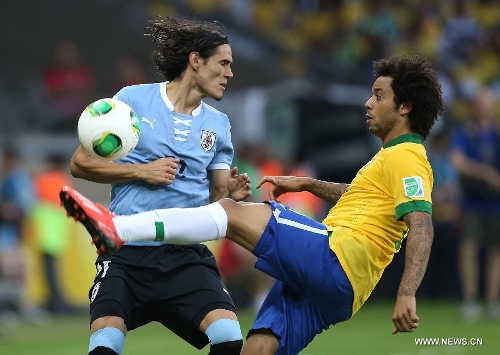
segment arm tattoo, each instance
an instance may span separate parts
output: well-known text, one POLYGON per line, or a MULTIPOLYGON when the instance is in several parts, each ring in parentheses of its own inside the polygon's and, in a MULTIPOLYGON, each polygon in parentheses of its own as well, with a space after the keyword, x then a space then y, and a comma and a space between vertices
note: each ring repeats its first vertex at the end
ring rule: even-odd
POLYGON ((406 214, 403 218, 409 228, 409 231, 406 242, 405 257, 405 264, 404 271, 397 295, 414 296, 424 276, 429 258, 434 234, 431 214, 425 212, 417 211, 406 214))
POLYGON ((307 191, 331 203, 335 204, 341 196, 346 190, 349 185, 350 184, 340 183, 327 182, 314 179, 311 179, 311 184, 307 187, 307 191))

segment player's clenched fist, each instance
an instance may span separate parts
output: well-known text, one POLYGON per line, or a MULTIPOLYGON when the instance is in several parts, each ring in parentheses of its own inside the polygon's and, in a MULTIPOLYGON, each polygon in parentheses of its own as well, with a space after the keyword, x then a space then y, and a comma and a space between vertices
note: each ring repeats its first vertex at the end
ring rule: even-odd
POLYGON ((150 184, 157 185, 167 184, 167 185, 172 183, 176 176, 178 167, 179 159, 171 157, 161 158, 152 162, 145 164, 140 165, 141 175, 140 179, 150 184))

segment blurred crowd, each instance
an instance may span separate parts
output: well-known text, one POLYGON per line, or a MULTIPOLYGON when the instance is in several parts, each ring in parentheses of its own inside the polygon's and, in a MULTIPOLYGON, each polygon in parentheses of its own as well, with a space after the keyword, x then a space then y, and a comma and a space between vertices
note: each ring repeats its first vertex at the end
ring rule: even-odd
POLYGON ((71 314, 77 312, 78 308, 67 300, 61 280, 61 265, 58 259, 68 249, 68 242, 74 233, 72 222, 59 206, 59 190, 66 185, 72 185, 67 169, 67 160, 63 155, 55 153, 47 156, 37 171, 27 171, 14 146, 4 145, 2 152, 0 183, 0 331, 5 322, 11 323, 15 320, 20 319, 37 323, 45 323, 51 314, 71 314), (41 260, 40 265, 42 282, 47 290, 44 302, 35 302, 28 290, 28 275, 36 265, 28 249, 34 251, 36 258, 41 260))
MULTIPOLYGON (((418 53, 433 61, 439 74, 447 110, 426 143, 435 178, 433 202, 435 229, 435 241, 428 271, 421 293, 430 297, 460 297, 463 301, 460 313, 464 320, 475 321, 484 313, 493 319, 500 319, 499 297, 500 289, 500 181, 500 2, 493 0, 451 0, 445 1, 415 0, 398 1, 366 0, 243 0, 133 1, 107 0, 105 5, 128 10, 130 31, 144 32, 145 19, 155 14, 178 16, 186 12, 215 19, 249 34, 268 45, 279 66, 274 69, 290 77, 301 77, 321 85, 336 82, 367 86, 372 82, 371 61, 396 53, 418 53)), ((42 308, 50 312, 69 312, 74 309, 64 298, 57 281, 57 258, 67 244, 54 241, 69 235, 64 214, 61 219, 56 193, 57 188, 67 183, 67 158, 47 155, 43 169, 29 174, 23 170, 14 147, 4 147, 0 191, 0 308, 17 310, 28 318, 42 314, 22 294, 25 266, 23 255, 23 228, 25 218, 35 227, 32 237, 44 262, 44 273, 50 294, 42 308)), ((38 116, 37 123, 27 129, 57 134, 74 134, 79 114, 87 104, 107 93, 111 95, 123 86, 159 80, 150 75, 143 57, 130 52, 121 55, 110 72, 112 79, 104 84, 98 80, 95 68, 84 60, 81 43, 63 35, 51 49, 51 60, 40 67, 35 90, 25 94, 38 116)), ((253 269, 254 256, 236 245, 223 240, 216 249, 222 275, 238 305, 256 308, 273 280, 253 269)), ((256 182, 262 175, 316 175, 316 168, 292 155, 278 161, 263 143, 243 142, 237 152, 236 165, 256 182)), ((321 218, 328 206, 307 194, 286 195, 283 202, 309 216, 321 218)), ((383 295, 384 287, 394 293, 398 275, 385 275, 378 292, 383 295)), ((5 92, 7 86, 0 82, 0 107, 11 107, 11 94, 5 92)), ((404 251, 386 273, 402 267, 404 251)), ((266 191, 254 191, 253 200, 266 199, 266 191)), ((302 117, 312 122, 315 117, 302 117)))
POLYGON ((244 87, 245 81, 255 82, 254 75, 259 72, 263 86, 270 71, 282 73, 284 78, 301 77, 318 84, 341 83, 368 85, 371 81, 371 64, 373 60, 395 53, 421 54, 434 62, 440 76, 449 117, 463 120, 467 115, 465 106, 480 86, 486 85, 500 96, 500 2, 492 0, 403 1, 381 0, 206 0, 171 1, 151 0, 100 0, 104 12, 116 14, 131 33, 131 43, 124 43, 112 63, 97 64, 84 54, 93 53, 86 43, 61 33, 59 38, 48 42, 46 47, 47 53, 38 64, 37 75, 24 85, 24 92, 9 93, 9 86, 1 80, 8 75, 0 70, 0 107, 14 117, 26 120, 32 124, 25 128, 57 132, 74 132, 75 122, 85 104, 106 95, 111 95, 124 85, 158 80, 145 52, 138 51, 139 43, 134 44, 133 40, 142 39, 147 19, 157 14, 215 19, 225 24, 230 32, 243 31, 250 47, 234 45, 235 58, 242 56, 247 68, 236 73, 236 79, 244 87), (251 56, 256 43, 263 44, 269 61, 265 71, 261 71, 262 58, 251 56))

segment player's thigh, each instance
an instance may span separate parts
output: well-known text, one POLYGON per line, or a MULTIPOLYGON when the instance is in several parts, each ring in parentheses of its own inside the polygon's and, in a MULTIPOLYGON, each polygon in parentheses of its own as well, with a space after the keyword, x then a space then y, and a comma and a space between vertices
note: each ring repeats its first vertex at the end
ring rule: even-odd
POLYGON ((139 306, 139 301, 131 290, 138 294, 142 293, 141 284, 136 281, 141 278, 141 274, 131 275, 128 265, 120 260, 122 252, 120 250, 116 256, 107 257, 101 256, 96 261, 96 265, 97 273, 95 277, 94 282, 89 291, 90 311, 90 321, 93 328, 96 329, 108 325, 115 325, 121 329, 124 325, 126 329, 130 330, 137 327, 133 320, 134 310, 139 306))
POLYGON ((271 210, 268 204, 248 202, 236 202, 230 199, 224 199, 218 202, 224 207, 229 221, 226 234, 227 238, 235 242, 249 251, 253 251, 261 236, 263 231, 264 231, 271 215, 271 210))
POLYGON ((101 281, 94 283, 89 292, 90 304, 90 320, 92 333, 98 330, 108 327, 112 327, 120 329, 125 335, 127 331, 136 327, 132 322, 133 308, 134 307, 129 298, 126 281, 120 277, 112 277, 101 281))
POLYGON ((234 303, 222 281, 216 267, 215 258, 204 260, 204 264, 194 265, 177 270, 169 279, 168 285, 172 290, 176 290, 177 296, 151 305, 146 313, 151 313, 154 320, 161 323, 187 342, 200 349, 208 343, 208 338, 203 332, 213 321, 224 318, 237 319, 234 303))
POLYGON ((271 203, 273 215, 253 253, 258 257, 255 267, 275 278, 282 281, 295 290, 305 292, 311 290, 311 296, 326 289, 318 286, 325 284, 325 279, 333 276, 329 269, 332 257, 332 252, 328 243, 328 235, 325 225, 318 222, 277 203, 271 203))

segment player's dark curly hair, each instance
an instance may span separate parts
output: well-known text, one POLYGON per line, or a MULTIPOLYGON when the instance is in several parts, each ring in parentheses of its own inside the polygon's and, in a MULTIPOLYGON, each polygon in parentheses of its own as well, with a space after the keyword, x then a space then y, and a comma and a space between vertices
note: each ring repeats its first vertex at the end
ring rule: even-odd
POLYGON ((229 40, 224 28, 219 22, 201 22, 158 16, 148 22, 146 35, 151 37, 155 46, 151 56, 156 65, 156 69, 160 76, 169 81, 179 78, 187 66, 190 52, 198 52, 201 58, 206 59, 215 53, 218 46, 225 44, 229 44, 229 40))
POLYGON ((394 103, 396 107, 403 103, 408 103, 412 105, 412 109, 409 115, 409 122, 411 131, 420 135, 425 139, 429 134, 432 127, 438 118, 444 111, 444 104, 442 98, 441 86, 438 80, 436 73, 432 68, 431 62, 417 55, 412 56, 400 55, 396 55, 391 57, 373 62, 374 74, 375 77, 384 76, 392 77, 392 81, 391 86, 394 93, 394 103))

